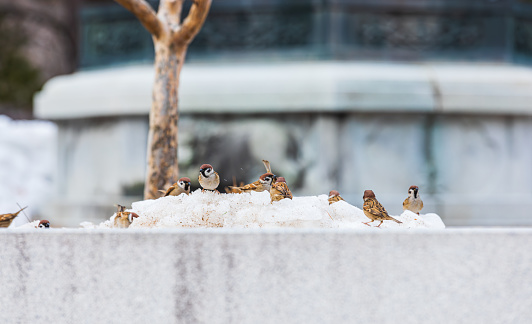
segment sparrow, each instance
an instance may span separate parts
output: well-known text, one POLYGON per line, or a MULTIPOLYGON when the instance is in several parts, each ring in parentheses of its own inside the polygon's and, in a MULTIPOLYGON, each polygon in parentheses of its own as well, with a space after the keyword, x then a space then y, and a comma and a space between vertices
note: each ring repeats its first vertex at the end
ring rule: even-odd
POLYGON ((38 225, 37 228, 49 228, 50 226, 50 222, 47 220, 41 220, 38 225))
POLYGON ((164 197, 171 195, 172 196, 178 196, 183 193, 188 194, 186 195, 190 194, 191 188, 191 180, 187 177, 182 177, 175 183, 171 186, 165 191, 161 190, 159 191, 164 193, 164 197))
POLYGON ((218 186, 220 182, 220 178, 217 172, 214 171, 212 166, 209 164, 203 164, 200 168, 200 172, 198 180, 203 190, 215 191, 218 186))
POLYGON ((18 211, 14 213, 2 214, 0 214, 0 227, 4 227, 6 228, 10 226, 10 225, 16 216, 17 217, 20 212, 27 208, 27 206, 23 208, 22 208, 18 211))
POLYGON ((419 188, 414 185, 409 187, 408 193, 408 197, 404 200, 403 205, 403 210, 409 210, 415 213, 419 214, 423 207, 423 202, 420 197, 418 191, 419 193, 419 188))
POLYGON ((363 197, 364 201, 363 208, 364 214, 372 221, 364 223, 365 225, 372 226, 368 224, 376 220, 381 221, 377 227, 380 227, 384 220, 392 220, 398 223, 403 223, 398 220, 389 216, 387 211, 385 209, 377 200, 373 191, 371 190, 365 190, 363 197))
POLYGON ((136 213, 132 212, 125 211, 126 207, 125 206, 117 205, 118 209, 118 210, 114 219, 114 227, 121 228, 128 228, 132 222, 133 218, 137 218, 139 217, 136 213))
POLYGON ((329 193, 329 199, 328 197, 329 205, 331 205, 333 203, 340 201, 341 201, 345 200, 340 196, 339 192, 335 190, 331 190, 329 193))
POLYGON ((287 185, 284 177, 277 177, 276 182, 271 185, 270 194, 271 199, 271 203, 273 203, 273 201, 278 201, 283 199, 286 198, 292 199, 293 197, 291 192, 287 185))
POLYGON ((253 191, 259 192, 266 191, 270 191, 272 183, 275 179, 276 177, 274 174, 270 173, 266 173, 262 175, 261 175, 258 180, 250 184, 244 185, 246 186, 237 187, 229 186, 231 192, 236 193, 250 192, 253 191))

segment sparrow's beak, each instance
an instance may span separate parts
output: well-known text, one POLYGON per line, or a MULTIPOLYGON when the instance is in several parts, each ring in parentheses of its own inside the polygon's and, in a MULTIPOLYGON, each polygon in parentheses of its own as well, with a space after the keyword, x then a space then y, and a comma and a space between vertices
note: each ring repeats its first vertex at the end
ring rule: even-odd
POLYGON ((185 185, 185 190, 188 190, 191 185, 191 183, 190 182, 186 182, 185 185))
POLYGON ((418 194, 418 189, 414 189, 414 197, 417 198, 418 194))

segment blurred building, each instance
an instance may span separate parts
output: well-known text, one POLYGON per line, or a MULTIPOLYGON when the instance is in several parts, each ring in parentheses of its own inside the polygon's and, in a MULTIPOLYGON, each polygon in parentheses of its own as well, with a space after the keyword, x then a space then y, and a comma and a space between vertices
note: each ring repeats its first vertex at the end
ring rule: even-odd
MULTIPOLYGON (((261 160, 270 159, 274 173, 284 176, 296 195, 319 195, 336 188, 353 205, 361 206, 363 189, 372 189, 391 214, 400 214, 409 185, 419 185, 426 210, 440 214, 448 225, 532 225, 532 146, 527 142, 532 135, 532 69, 532 4, 515 0, 371 0, 313 0, 267 1, 224 0, 214 2, 204 27, 189 48, 181 79, 180 91, 179 158, 181 175, 196 179, 199 165, 210 162, 222 176, 222 187, 237 181, 252 182, 264 171, 261 160)), ((35 100, 36 116, 55 121, 59 126, 59 166, 56 198, 44 213, 63 216, 67 226, 112 215, 115 203, 126 204, 141 198, 144 177, 149 110, 151 99, 153 49, 150 36, 130 13, 112 1, 85 1, 79 10, 79 72, 50 80, 35 100)))
POLYGON ((0 0, 0 114, 5 114, 17 118, 31 118, 32 99, 33 93, 41 87, 47 79, 59 75, 74 72, 78 65, 78 6, 79 0, 20 0, 16 1, 6 0, 0 0))

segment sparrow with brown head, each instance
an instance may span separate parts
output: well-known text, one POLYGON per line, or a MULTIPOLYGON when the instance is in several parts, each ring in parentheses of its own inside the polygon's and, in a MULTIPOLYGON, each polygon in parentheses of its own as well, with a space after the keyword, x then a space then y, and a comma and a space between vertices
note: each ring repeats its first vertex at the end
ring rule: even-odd
POLYGON ((364 198, 363 211, 364 213, 371 221, 364 223, 370 227, 369 223, 376 221, 381 221, 377 227, 380 227, 384 220, 390 220, 394 221, 398 223, 403 223, 398 220, 390 216, 383 206, 379 203, 373 191, 371 190, 364 190, 363 200, 364 198))

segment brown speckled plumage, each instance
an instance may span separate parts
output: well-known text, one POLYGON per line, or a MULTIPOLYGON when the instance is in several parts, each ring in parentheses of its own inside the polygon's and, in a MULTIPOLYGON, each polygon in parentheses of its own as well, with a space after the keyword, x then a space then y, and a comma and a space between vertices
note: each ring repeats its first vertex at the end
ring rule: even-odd
POLYGON ((329 197, 328 199, 329 205, 336 202, 345 200, 340 196, 339 192, 335 190, 331 190, 329 193, 329 197))
POLYGON ((292 194, 286 183, 284 177, 278 177, 276 181, 272 186, 270 190, 271 203, 272 202, 273 204, 273 201, 278 201, 286 198, 291 199, 293 198, 292 194))
POLYGON ((132 222, 134 217, 135 218, 139 217, 136 213, 127 211, 125 211, 125 206, 117 205, 118 209, 118 210, 114 219, 114 227, 119 228, 128 228, 132 222))
POLYGON ((1 214, 0 217, 0 229, 1 227, 5 228, 9 227, 12 222, 18 215, 21 212, 25 209, 27 208, 27 206, 14 213, 1 214))
POLYGON ((371 190, 365 190, 363 198, 364 200, 363 209, 364 213, 371 221, 364 223, 370 227, 369 223, 376 221, 380 221, 379 225, 376 227, 380 227, 384 220, 390 220, 394 221, 398 223, 403 223, 388 215, 388 213, 382 205, 378 201, 375 196, 374 192, 371 190))
POLYGON ((261 175, 259 179, 259 180, 241 187, 238 187, 230 186, 230 192, 235 193, 241 193, 254 191, 256 192, 269 191, 271 188, 272 183, 275 177, 276 176, 271 173, 266 173, 262 175, 261 175))
POLYGON ((189 194, 191 189, 190 184, 191 180, 187 177, 182 177, 175 183, 171 186, 164 192, 164 196, 170 196, 168 195, 174 196, 178 196, 183 193, 187 194, 188 195, 189 194))

